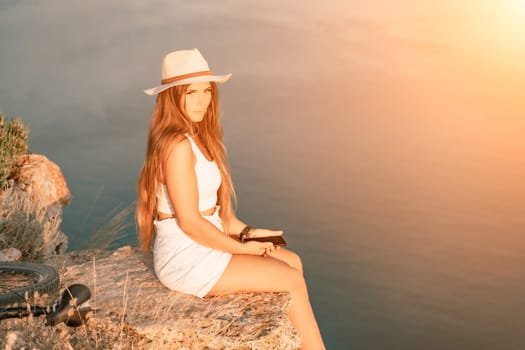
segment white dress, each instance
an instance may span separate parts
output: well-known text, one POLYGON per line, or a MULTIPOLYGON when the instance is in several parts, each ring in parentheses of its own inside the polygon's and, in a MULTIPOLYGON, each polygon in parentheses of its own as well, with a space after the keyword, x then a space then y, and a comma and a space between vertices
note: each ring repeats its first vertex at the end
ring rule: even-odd
MULTIPOLYGON (((231 254, 201 245, 188 236, 180 227, 175 217, 159 221, 154 221, 155 235, 153 254, 155 272, 160 281, 168 288, 201 297, 206 296, 225 270, 231 258, 231 254)), ((217 191, 221 183, 220 172, 215 162, 207 160, 190 136, 187 135, 196 157, 195 169, 199 194, 199 210, 203 211, 216 206, 215 212, 211 215, 202 217, 215 225, 222 233, 224 230, 219 215, 219 209, 217 205, 217 191)), ((173 214, 173 208, 167 195, 164 184, 158 194, 158 205, 159 211, 173 214)))

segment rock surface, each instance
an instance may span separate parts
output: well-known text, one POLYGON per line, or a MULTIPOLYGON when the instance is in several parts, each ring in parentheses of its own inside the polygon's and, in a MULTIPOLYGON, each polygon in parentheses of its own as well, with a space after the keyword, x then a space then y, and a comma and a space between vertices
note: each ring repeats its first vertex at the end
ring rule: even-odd
POLYGON ((57 229, 42 229, 41 239, 42 243, 41 251, 42 255, 61 254, 67 250, 68 238, 62 231, 58 230, 62 217, 62 208, 68 204, 71 198, 71 194, 64 177, 58 165, 42 155, 36 154, 30 154, 25 156, 19 171, 19 175, 16 182, 12 182, 12 186, 5 191, 0 193, 0 223, 5 222, 5 218, 20 210, 20 214, 15 213, 14 217, 27 216, 27 205, 31 204, 34 208, 35 212, 34 216, 42 227, 57 227, 57 229))
POLYGON ((19 250, 15 248, 6 248, 8 249, 4 249, 0 250, 0 261, 16 261, 20 259, 22 254, 21 254, 20 250, 19 250))
POLYGON ((65 179, 60 169, 57 164, 51 161, 43 155, 37 154, 28 154, 25 159, 20 169, 18 181, 18 187, 30 195, 35 203, 40 203, 46 207, 50 207, 54 206, 61 208, 68 204, 71 198, 71 193, 68 187, 65 179))
POLYGON ((296 332, 288 321, 286 309, 291 300, 288 293, 257 293, 230 295, 203 299, 172 291, 162 286, 152 271, 151 261, 127 245, 119 249, 108 256, 93 258, 84 263, 69 265, 74 259, 81 260, 77 257, 65 255, 67 261, 59 257, 53 263, 61 272, 61 279, 64 286, 80 282, 86 285, 93 291, 90 306, 98 310, 90 322, 112 324, 114 328, 123 327, 142 338, 140 348, 159 349, 297 349, 300 341, 296 332))
MULTIPOLYGON (((43 155, 37 154, 29 154, 20 169, 19 177, 17 186, 22 190, 28 194, 34 203, 38 203, 47 209, 47 217, 54 218, 61 218, 63 207, 68 204, 72 196, 64 176, 58 165, 43 155)), ((63 253, 67 250, 68 238, 63 232, 59 231, 57 235, 45 238, 45 246, 42 254, 47 255, 55 253, 63 253)))

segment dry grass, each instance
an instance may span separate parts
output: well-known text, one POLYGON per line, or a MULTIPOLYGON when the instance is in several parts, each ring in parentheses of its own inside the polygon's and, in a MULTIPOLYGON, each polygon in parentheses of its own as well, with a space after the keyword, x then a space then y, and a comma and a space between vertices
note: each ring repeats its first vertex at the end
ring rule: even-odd
MULTIPOLYGON (((46 247, 52 245, 60 236, 61 212, 60 208, 50 208, 41 203, 36 202, 25 192, 12 186, 0 193, 0 249, 11 248, 18 248, 22 253, 22 260, 31 261, 41 261, 45 254, 46 247)), ((116 242, 123 238, 123 233, 128 229, 133 226, 133 222, 130 218, 134 212, 135 202, 133 201, 124 207, 118 206, 112 209, 103 220, 103 224, 94 232, 90 236, 83 245, 81 249, 111 249, 116 242)))
POLYGON ((11 187, 4 192, 0 198, 0 249, 13 247, 19 249, 22 253, 23 260, 38 261, 43 258, 44 250, 49 242, 53 242, 60 234, 60 230, 61 216, 56 213, 51 213, 47 207, 40 203, 35 203, 24 191, 11 187))
MULTIPOLYGON (((145 347, 139 345, 145 339, 129 328, 122 317, 114 318, 93 316, 83 327, 71 328, 63 324, 52 327, 45 326, 45 316, 3 320, 0 324, 0 349, 79 349, 83 350, 106 349, 140 349, 145 347)), ((81 257, 76 258, 76 254, 44 256, 44 247, 47 242, 51 242, 60 234, 61 212, 51 213, 45 206, 35 202, 24 192, 14 187, 10 187, 0 194, 0 249, 12 247, 22 251, 22 260, 42 262, 46 258, 45 263, 54 266, 61 276, 68 265, 83 262, 81 257)), ((103 225, 92 235, 86 246, 100 249, 92 251, 93 271, 95 271, 95 256, 106 256, 110 252, 101 252, 101 248, 108 249, 112 243, 119 238, 122 232, 130 226, 127 219, 134 209, 134 202, 122 209, 116 208, 110 212, 103 225)), ((44 305, 52 304, 49 296, 31 300, 33 304, 44 305)), ((94 272, 93 277, 93 294, 91 302, 96 302, 96 276, 94 272)), ((127 291, 124 289, 123 300, 127 300, 127 291)), ((125 315, 125 307, 121 315, 125 315)))
POLYGON ((113 244, 120 239, 123 238, 123 233, 129 228, 133 226, 132 220, 129 220, 130 216, 134 213, 136 203, 133 201, 124 207, 118 206, 112 209, 106 216, 103 221, 104 222, 90 237, 83 245, 81 249, 108 249, 112 248, 113 244))
MULTIPOLYGON (((62 323, 53 327, 45 326, 45 316, 35 317, 31 316, 21 319, 8 319, 0 322, 0 343, 5 350, 24 349, 60 350, 65 349, 93 350, 108 349, 143 349, 147 340, 127 325, 124 318, 128 296, 126 287, 124 287, 123 296, 123 308, 120 316, 97 317, 96 311, 92 313, 91 318, 84 324, 77 328, 72 328, 62 323)), ((91 300, 87 303, 96 308, 96 261, 93 255, 93 291, 91 300)), ((33 305, 45 306, 52 304, 48 295, 40 297, 38 295, 30 300, 33 305)), ((54 261, 62 266, 61 275, 64 271, 66 266, 64 262, 54 261)))
POLYGON ((126 325, 120 325, 112 320, 104 319, 93 319, 87 322, 86 325, 75 328, 70 328, 64 324, 60 324, 54 327, 49 327, 44 325, 45 320, 43 315, 37 318, 14 319, 4 320, 0 325, 0 344, 5 344, 5 349, 61 349, 95 350, 102 349, 142 349, 145 339, 126 325))

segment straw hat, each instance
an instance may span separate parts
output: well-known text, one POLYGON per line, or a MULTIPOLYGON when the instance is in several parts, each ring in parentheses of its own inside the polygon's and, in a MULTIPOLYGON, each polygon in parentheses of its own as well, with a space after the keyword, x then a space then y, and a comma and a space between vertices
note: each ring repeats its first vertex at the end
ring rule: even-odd
POLYGON ((149 95, 155 95, 171 87, 179 85, 212 81, 220 83, 226 82, 231 76, 231 74, 223 75, 214 75, 210 69, 207 62, 197 48, 191 50, 182 50, 171 52, 164 57, 162 64, 162 85, 151 88, 143 91, 149 95))

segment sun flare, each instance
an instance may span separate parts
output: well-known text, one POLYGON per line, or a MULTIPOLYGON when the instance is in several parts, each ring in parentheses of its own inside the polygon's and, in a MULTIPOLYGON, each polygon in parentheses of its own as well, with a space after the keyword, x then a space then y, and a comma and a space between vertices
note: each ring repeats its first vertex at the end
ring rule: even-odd
MULTIPOLYGON (((520 13, 517 14, 525 17, 525 0, 510 0, 509 2, 509 6, 513 9, 520 13)), ((501 2, 504 3, 506 2, 501 2)))
POLYGON ((506 0, 508 1, 503 1, 497 5, 502 7, 504 11, 504 15, 508 21, 516 24, 523 29, 525 27, 523 24, 525 21, 525 0, 506 0))
POLYGON ((501 58, 508 63, 521 66, 525 52, 525 46, 522 45, 525 40, 525 0, 509 0, 485 3, 483 14, 476 22, 473 26, 470 34, 470 38, 479 49, 484 51, 486 55, 501 58))

